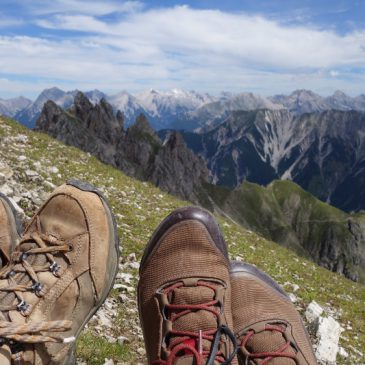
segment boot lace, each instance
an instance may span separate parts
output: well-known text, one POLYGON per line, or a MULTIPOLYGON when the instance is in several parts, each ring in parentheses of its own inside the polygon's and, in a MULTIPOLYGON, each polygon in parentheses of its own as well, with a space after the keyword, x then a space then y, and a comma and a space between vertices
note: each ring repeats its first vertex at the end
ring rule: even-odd
POLYGON ((51 272, 55 277, 60 277, 61 273, 61 268, 57 263, 53 255, 56 253, 64 253, 72 251, 72 245, 56 238, 52 236, 41 233, 39 217, 37 217, 37 231, 23 237, 19 244, 20 250, 13 253, 9 264, 0 271, 0 280, 7 280, 8 285, 0 288, 0 296, 3 291, 4 295, 0 307, 0 344, 7 343, 14 341, 22 343, 61 342, 70 342, 74 340, 74 337, 64 338, 59 335, 43 335, 41 331, 54 332, 64 332, 72 328, 72 322, 67 320, 55 321, 30 321, 26 323, 19 323, 7 321, 1 313, 17 310, 25 317, 31 314, 32 310, 32 306, 25 301, 22 293, 27 292, 31 292, 40 297, 44 296, 47 290, 46 286, 39 280, 38 274, 44 272, 51 272), (13 293, 15 300, 11 300, 11 304, 3 304, 5 295, 13 293), (37 260, 36 256, 40 254, 44 255, 42 260, 37 260), (23 249, 27 247, 32 247, 28 249, 23 249), (29 260, 33 256, 33 260, 29 260))
MULTIPOLYGON (((166 334, 165 338, 169 338, 169 345, 167 346, 168 358, 165 360, 159 359, 152 362, 152 365, 173 365, 175 361, 182 356, 189 355, 193 356, 194 364, 199 365, 213 365, 216 360, 222 365, 227 365, 231 363, 238 349, 235 337, 231 330, 227 326, 221 325, 216 329, 195 332, 193 331, 180 331, 172 329, 166 334), (219 348, 223 341, 222 337, 223 335, 227 337, 233 345, 232 353, 226 356, 219 348), (203 348, 203 339, 211 342, 210 349, 203 348)), ((221 310, 216 307, 220 304, 217 298, 207 302, 198 304, 165 304, 164 310, 172 324, 179 318, 192 312, 203 310, 212 313, 218 319, 221 310)), ((174 290, 183 286, 183 283, 177 283, 163 290, 165 294, 167 295, 174 290)), ((202 281, 198 281, 196 285, 202 287, 206 287, 216 292, 215 286, 209 283, 202 281)))
MULTIPOLYGON (((249 341, 255 334, 255 330, 249 330, 241 340, 240 346, 244 348, 245 356, 246 356, 245 361, 245 365, 249 364, 250 359, 261 359, 260 365, 264 365, 274 358, 289 358, 294 360, 296 359, 296 355, 285 351, 290 348, 294 344, 288 340, 280 346, 275 351, 255 352, 251 352, 247 350, 247 345, 249 341)), ((278 332, 285 338, 285 329, 278 325, 265 325, 265 331, 278 332)))

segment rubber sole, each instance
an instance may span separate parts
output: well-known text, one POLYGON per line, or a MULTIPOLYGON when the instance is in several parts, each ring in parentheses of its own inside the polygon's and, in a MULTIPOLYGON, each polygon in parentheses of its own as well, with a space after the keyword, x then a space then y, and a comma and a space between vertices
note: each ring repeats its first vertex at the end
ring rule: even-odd
POLYGON ((109 223, 109 227, 113 226, 112 232, 114 244, 114 247, 116 251, 116 261, 111 269, 114 270, 113 277, 109 285, 105 287, 103 293, 99 302, 93 307, 91 311, 87 316, 85 320, 75 335, 76 339, 74 345, 70 349, 64 360, 60 365, 72 365, 76 364, 76 357, 75 353, 76 347, 76 343, 77 339, 84 328, 91 318, 97 311, 107 298, 113 286, 118 270, 120 254, 119 241, 117 226, 115 218, 111 210, 111 208, 107 200, 103 194, 94 186, 86 182, 80 181, 75 179, 71 179, 66 182, 66 184, 77 188, 83 191, 90 192, 97 194, 100 198, 104 206, 108 216, 109 223))

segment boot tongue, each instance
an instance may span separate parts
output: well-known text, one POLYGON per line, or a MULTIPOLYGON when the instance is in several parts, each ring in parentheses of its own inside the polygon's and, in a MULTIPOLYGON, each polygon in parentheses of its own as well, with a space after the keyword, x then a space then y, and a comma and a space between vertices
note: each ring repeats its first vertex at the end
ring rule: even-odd
MULTIPOLYGON (((286 345, 287 341, 281 332, 277 331, 273 331, 265 330, 254 335, 246 344, 246 348, 250 353, 255 354, 269 352, 275 352, 280 353, 280 349, 286 345)), ((277 357, 273 357, 270 361, 270 365, 296 365, 296 363, 293 359, 281 356, 277 357)), ((295 355, 296 354, 293 348, 290 345, 285 351, 281 351, 282 353, 295 355)), ((253 360, 258 364, 262 361, 264 357, 258 360, 253 360)))
MULTIPOLYGON (((192 310, 173 321, 173 331, 193 332, 199 335, 199 332, 213 331, 217 331, 217 317, 212 313, 204 309, 192 309, 192 310)), ((191 286, 176 288, 171 294, 170 299, 170 303, 176 305, 197 305, 206 306, 206 304, 214 300, 215 292, 213 289, 203 286, 191 286)), ((199 338, 192 337, 182 342, 187 346, 195 348, 199 353, 199 346, 205 351, 210 351, 211 341, 203 339, 200 344, 199 338)), ((184 350, 182 356, 176 358, 174 365, 190 365, 195 364, 194 357, 190 351, 188 349, 184 350)), ((176 344, 180 342, 181 337, 175 336, 171 340, 172 345, 176 344)), ((176 314, 180 313, 178 311, 173 313, 171 319, 176 314)), ((210 309, 215 309, 211 305, 210 309)))
MULTIPOLYGON (((199 333, 199 330, 204 331, 217 329, 217 317, 206 309, 196 310, 195 309, 175 320, 173 326, 174 330, 181 331, 186 331, 199 333)), ((175 290, 174 293, 173 304, 182 305, 204 305, 214 299, 214 292, 212 289, 205 287, 183 287, 175 290)))

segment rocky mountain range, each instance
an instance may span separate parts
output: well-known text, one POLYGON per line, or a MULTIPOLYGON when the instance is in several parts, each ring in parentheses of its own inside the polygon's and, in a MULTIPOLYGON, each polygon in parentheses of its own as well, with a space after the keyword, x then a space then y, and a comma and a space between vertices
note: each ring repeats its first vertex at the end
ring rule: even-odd
MULTIPOLYGON (((296 116, 292 115, 288 110, 259 110, 255 111, 234 111, 227 120, 211 131, 204 133, 181 132, 188 147, 205 160, 212 175, 212 183, 231 188, 239 186, 245 180, 265 185, 276 179, 290 179, 320 199, 346 211, 357 211, 365 209, 365 193, 362 185, 365 180, 365 113, 356 111, 337 111, 333 110, 296 116)), ((163 138, 166 131, 161 131, 159 135, 163 138)))
POLYGON ((291 112, 296 115, 300 115, 306 113, 320 112, 333 109, 334 110, 343 110, 341 111, 352 110, 365 111, 365 95, 363 94, 356 97, 351 97, 339 90, 335 91, 333 95, 327 97, 323 97, 309 90, 297 90, 289 95, 276 95, 269 98, 272 102, 281 104, 291 112))
POLYGON ((46 102, 36 123, 35 129, 46 133, 69 145, 75 146, 94 155, 103 162, 119 168, 127 174, 142 180, 150 180, 157 186, 168 192, 190 201, 197 202, 201 193, 201 184, 209 181, 209 172, 201 158, 197 156, 188 148, 180 135, 175 132, 171 132, 163 144, 143 114, 137 117, 136 122, 128 128, 124 129, 124 118, 121 112, 114 113, 112 106, 104 99, 94 105, 89 100, 83 93, 79 92, 75 95, 74 102, 66 111, 51 100, 46 102))
MULTIPOLYGON (((280 128, 284 131, 291 120, 291 114, 287 111, 236 112, 234 117, 246 112, 246 129, 242 128, 242 120, 235 118, 206 134, 184 134, 174 131, 164 133, 162 142, 142 113, 133 124, 125 129, 123 116, 121 112, 114 113, 112 106, 104 99, 94 106, 84 94, 78 93, 72 106, 66 111, 50 100, 46 103, 36 124, 36 130, 45 132, 63 142, 77 147, 96 156, 102 161, 120 169, 129 175, 145 181, 150 181, 163 190, 190 201, 221 212, 240 224, 284 245, 328 268, 355 280, 364 280, 364 245, 363 226, 359 223, 349 224, 349 219, 344 212, 337 229, 337 218, 334 220, 331 208, 318 210, 325 213, 318 219, 324 219, 329 225, 318 227, 316 215, 308 210, 300 210, 306 206, 321 206, 319 202, 309 194, 298 205, 296 195, 304 196, 304 192, 299 194, 294 183, 288 182, 284 186, 288 192, 283 202, 279 204, 279 198, 272 199, 272 193, 262 188, 256 196, 248 189, 238 187, 232 191, 219 186, 227 175, 230 162, 239 161, 247 155, 240 156, 239 148, 251 141, 250 133, 256 136, 258 141, 264 141, 264 135, 259 135, 259 131, 269 130, 267 118, 273 113, 277 116, 283 114, 287 117, 272 124, 271 140, 266 139, 266 145, 246 147, 246 152, 251 150, 250 160, 254 169, 258 161, 268 170, 266 183, 272 180, 280 164, 275 157, 271 158, 267 155, 275 145, 278 150, 278 143, 274 139, 280 128), (196 155, 185 144, 192 145, 193 140, 193 147, 200 146, 205 151, 215 152, 211 161, 219 160, 223 156, 218 175, 213 164, 208 165, 214 177, 211 184, 211 175, 202 158, 196 155), (210 140, 204 140, 205 136, 216 133, 210 140), (246 204, 253 197, 257 201, 253 204, 246 204), (217 145, 220 144, 220 152, 215 154, 217 145), (232 154, 232 144, 236 149, 232 154), (247 206, 249 214, 244 213, 247 206)), ((282 141, 283 148, 289 145, 286 141, 282 141)))
MULTIPOLYGON (((235 93, 223 92, 219 95, 215 96, 204 93, 174 89, 167 91, 149 90, 133 95, 125 90, 113 95, 108 95, 98 90, 89 91, 84 93, 89 99, 93 105, 104 98, 112 105, 115 112, 119 110, 124 114, 126 127, 132 124, 140 113, 145 114, 154 129, 169 129, 207 131, 222 123, 233 111, 242 110, 249 111, 259 109, 268 109, 272 110, 287 109, 297 116, 307 113, 318 112, 332 109, 339 110, 352 110, 365 111, 365 96, 350 97, 340 91, 336 91, 332 96, 324 97, 307 90, 298 90, 289 95, 278 95, 270 97, 265 97, 251 93, 235 93)), ((34 102, 24 98, 20 98, 5 100, 0 100, 0 114, 14 118, 28 127, 33 128, 45 102, 51 100, 63 108, 69 108, 78 91, 76 90, 66 92, 55 87, 43 91, 34 102)))
POLYGON ((32 102, 31 100, 21 96, 19 97, 14 98, 3 100, 5 99, 0 99, 0 115, 3 115, 11 117, 15 117, 15 115, 28 107, 32 102))

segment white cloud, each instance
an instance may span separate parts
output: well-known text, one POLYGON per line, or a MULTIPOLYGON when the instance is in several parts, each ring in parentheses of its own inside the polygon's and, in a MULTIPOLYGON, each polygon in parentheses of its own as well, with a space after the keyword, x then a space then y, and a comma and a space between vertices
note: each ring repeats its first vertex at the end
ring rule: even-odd
MULTIPOLYGON (((284 25, 260 16, 249 16, 243 13, 232 14, 216 10, 198 10, 183 6, 161 9, 143 10, 140 2, 123 2, 124 10, 130 12, 111 24, 96 18, 96 14, 105 3, 90 2, 87 11, 85 2, 72 0, 62 1, 55 1, 47 13, 57 14, 36 19, 37 24, 47 30, 66 30, 78 31, 79 36, 67 38, 67 33, 58 33, 58 37, 45 39, 40 37, 0 37, 0 67, 2 73, 43 79, 55 83, 60 80, 71 88, 97 87, 103 90, 117 91, 122 89, 139 90, 148 87, 162 88, 181 87, 217 92, 223 89, 235 91, 251 90, 265 94, 284 92, 303 87, 325 92, 340 88, 347 90, 351 89, 352 93, 363 92, 365 64, 365 31, 358 31, 344 35, 337 34, 333 31, 316 29, 312 27, 284 25), (351 72, 352 67, 357 69, 356 79, 351 72), (67 6, 73 7, 73 12, 66 11, 67 6)), ((116 11, 116 2, 107 2, 103 14, 116 11)))
POLYGON ((112 13, 129 13, 142 10, 144 4, 140 1, 104 1, 94 0, 90 1, 76 0, 58 0, 48 1, 46 7, 43 0, 34 0, 30 3, 25 3, 21 0, 21 4, 25 6, 34 15, 47 15, 57 13, 79 14, 100 16, 112 13))

